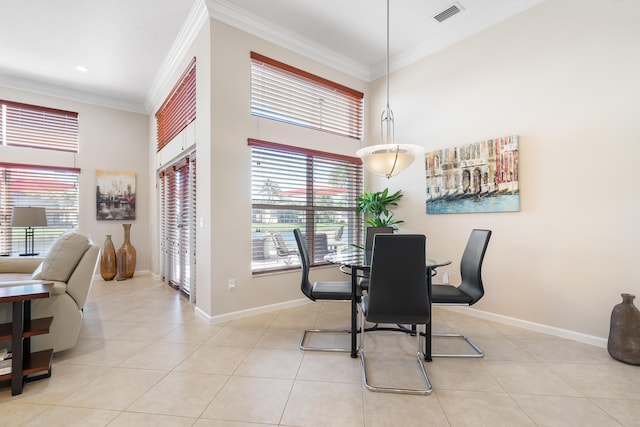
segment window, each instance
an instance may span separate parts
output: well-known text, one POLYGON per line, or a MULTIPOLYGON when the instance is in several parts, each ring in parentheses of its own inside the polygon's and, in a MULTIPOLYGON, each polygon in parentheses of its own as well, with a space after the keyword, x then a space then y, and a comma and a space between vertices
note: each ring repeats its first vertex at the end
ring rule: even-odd
POLYGON ((196 59, 194 58, 178 82, 162 105, 156 113, 157 125, 157 150, 158 152, 165 146, 193 121, 196 117, 196 59))
POLYGON ((78 139, 78 113, 26 104, 8 101, 0 100, 0 145, 25 147, 72 152, 77 153, 79 144, 78 139))
POLYGON ((25 228, 11 228, 12 210, 14 206, 23 206, 46 207, 48 227, 35 229, 34 238, 35 251, 43 255, 59 235, 67 230, 78 226, 79 208, 78 178, 80 170, 69 168, 56 168, 26 165, 0 163, 0 255, 17 255, 23 252, 25 247, 25 228))
POLYGON ((251 114, 257 116, 324 131, 361 140, 363 132, 363 93, 354 90, 258 54, 251 51, 251 114))
POLYGON ((293 232, 293 228, 300 228, 306 238, 312 265, 325 264, 324 256, 331 252, 344 250, 361 241, 361 219, 355 214, 356 198, 362 193, 362 167, 360 159, 250 139, 249 143, 252 151, 252 231, 252 270, 254 274, 290 268, 299 264, 293 232))

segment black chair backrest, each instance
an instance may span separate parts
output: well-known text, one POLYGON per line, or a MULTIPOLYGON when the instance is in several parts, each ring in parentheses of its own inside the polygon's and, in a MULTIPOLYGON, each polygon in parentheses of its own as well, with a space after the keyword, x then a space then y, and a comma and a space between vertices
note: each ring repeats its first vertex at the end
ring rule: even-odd
POLYGON ((375 234, 390 234, 394 231, 393 227, 367 227, 365 233, 365 260, 366 264, 370 264, 374 238, 375 234))
POLYGON ((473 301, 468 305, 471 305, 478 301, 483 295, 484 291, 481 272, 484 257, 491 235, 491 230, 473 229, 471 233, 461 259, 460 267, 461 279, 460 290, 471 297, 473 301))
POLYGON ((309 280, 308 275, 309 277, 310 260, 309 255, 307 249, 305 238, 303 237, 300 229, 296 227, 293 231, 296 242, 298 247, 298 251, 300 256, 301 268, 302 272, 301 283, 301 289, 302 293, 310 299, 314 301, 316 300, 312 295, 312 285, 309 280))
POLYGON ((379 323, 428 324, 430 318, 430 303, 427 290, 426 267, 426 237, 422 235, 396 234, 377 234, 374 239, 373 252, 367 300, 366 320, 379 323))

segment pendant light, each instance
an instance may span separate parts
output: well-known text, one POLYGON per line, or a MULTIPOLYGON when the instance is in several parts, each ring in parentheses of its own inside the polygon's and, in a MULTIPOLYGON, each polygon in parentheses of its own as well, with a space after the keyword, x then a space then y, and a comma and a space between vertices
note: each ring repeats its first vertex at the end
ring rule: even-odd
POLYGON ((365 166, 373 173, 379 175, 389 178, 398 174, 412 164, 416 157, 424 153, 423 147, 409 144, 397 144, 394 140, 394 114, 390 107, 389 98, 389 83, 390 65, 389 42, 389 0, 387 0, 387 24, 386 41, 387 45, 386 58, 387 62, 386 77, 386 107, 381 116, 381 137, 383 144, 365 147, 358 150, 355 154, 361 158, 365 166))

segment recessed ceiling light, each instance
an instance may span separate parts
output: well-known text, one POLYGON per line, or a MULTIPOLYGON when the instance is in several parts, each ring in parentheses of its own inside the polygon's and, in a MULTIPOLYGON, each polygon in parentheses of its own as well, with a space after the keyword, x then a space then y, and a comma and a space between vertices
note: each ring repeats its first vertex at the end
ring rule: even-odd
POLYGON ((87 72, 90 70, 86 67, 81 65, 77 65, 74 68, 78 71, 83 72, 87 72))

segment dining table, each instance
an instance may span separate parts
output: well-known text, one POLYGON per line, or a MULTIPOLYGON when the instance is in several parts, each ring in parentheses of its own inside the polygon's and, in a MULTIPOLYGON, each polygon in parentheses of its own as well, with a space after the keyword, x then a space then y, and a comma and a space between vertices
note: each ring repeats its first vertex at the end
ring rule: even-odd
MULTIPOLYGON (((357 338, 358 329, 357 327, 358 279, 369 272, 371 267, 370 262, 370 257, 365 257, 365 251, 361 249, 353 249, 329 254, 325 256, 325 260, 333 264, 339 264, 342 271, 351 275, 351 349, 350 353, 352 358, 358 357, 357 338)), ((451 264, 452 260, 439 256, 428 256, 426 260, 426 273, 429 301, 431 301, 431 294, 432 278, 437 268, 451 264)), ((431 329, 429 326, 425 338, 425 360, 430 362, 432 360, 431 343, 431 329)), ((408 329, 400 329, 404 331, 408 331, 408 329)))

